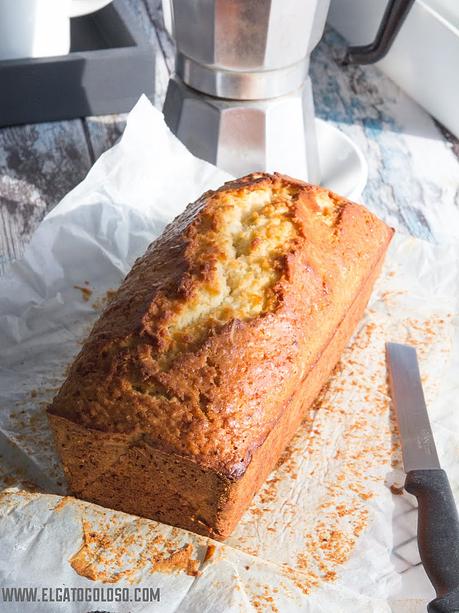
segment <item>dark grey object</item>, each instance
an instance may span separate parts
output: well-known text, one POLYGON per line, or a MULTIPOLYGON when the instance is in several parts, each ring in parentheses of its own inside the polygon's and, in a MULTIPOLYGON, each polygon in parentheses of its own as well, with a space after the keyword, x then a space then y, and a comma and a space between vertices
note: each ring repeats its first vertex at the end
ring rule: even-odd
POLYGON ((154 91, 154 56, 152 47, 131 23, 126 23, 113 5, 109 5, 95 13, 71 20, 71 52, 67 55, 57 57, 0 61, 0 126, 56 120, 129 111, 143 92, 152 99, 154 91))
POLYGON ((415 0, 389 0, 381 23, 375 39, 371 44, 360 46, 349 47, 343 62, 345 64, 372 64, 382 59, 389 51, 412 6, 415 0))
POLYGON ((395 406, 400 430, 404 463, 406 473, 405 490, 416 496, 418 503, 418 546, 421 559, 426 572, 438 596, 428 606, 429 613, 450 613, 459 612, 459 518, 455 502, 446 473, 440 467, 424 399, 415 349, 408 346, 387 342, 386 346, 391 396, 395 406))

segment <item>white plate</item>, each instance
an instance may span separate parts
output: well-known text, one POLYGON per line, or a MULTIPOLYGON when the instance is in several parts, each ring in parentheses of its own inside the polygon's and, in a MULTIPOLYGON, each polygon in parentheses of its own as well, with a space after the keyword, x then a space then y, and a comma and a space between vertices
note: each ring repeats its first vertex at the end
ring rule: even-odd
POLYGON ((316 130, 318 143, 321 174, 321 184, 335 192, 352 200, 360 200, 364 188, 368 178, 368 168, 367 163, 362 153, 355 143, 346 135, 334 126, 320 119, 316 119, 316 130))

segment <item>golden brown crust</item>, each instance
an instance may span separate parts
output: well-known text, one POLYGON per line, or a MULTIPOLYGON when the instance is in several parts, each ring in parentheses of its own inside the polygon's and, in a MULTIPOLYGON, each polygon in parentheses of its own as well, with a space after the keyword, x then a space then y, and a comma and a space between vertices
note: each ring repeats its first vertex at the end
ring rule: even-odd
MULTIPOLYGON (((184 526, 215 536, 226 534, 230 515, 237 517, 256 489, 245 485, 243 496, 233 484, 242 483, 254 456, 262 456, 263 443, 290 412, 289 403, 298 403, 298 416, 306 407, 294 397, 317 364, 325 348, 339 331, 346 342, 356 322, 342 324, 358 297, 370 293, 372 280, 393 232, 365 208, 317 187, 279 175, 255 174, 226 184, 216 191, 206 193, 173 222, 138 261, 95 326, 71 369, 68 377, 48 412, 58 439, 66 438, 65 448, 57 441, 75 492, 100 502, 109 499, 107 487, 122 473, 120 458, 144 446, 166 466, 166 455, 197 466, 195 480, 220 491, 213 501, 220 508, 206 511, 205 528, 198 530, 191 520, 184 526), (63 433, 69 424, 106 441, 107 454, 90 454, 95 477, 90 485, 84 463, 74 461, 81 454, 63 433)), ((152 515, 165 521, 174 514, 157 511, 152 515)), ((135 513, 135 509, 117 500, 115 506, 135 513)), ((324 373, 328 373, 338 358, 328 359, 324 373)), ((323 386, 326 374, 312 387, 323 386)), ((292 436, 288 427, 283 438, 292 436)))

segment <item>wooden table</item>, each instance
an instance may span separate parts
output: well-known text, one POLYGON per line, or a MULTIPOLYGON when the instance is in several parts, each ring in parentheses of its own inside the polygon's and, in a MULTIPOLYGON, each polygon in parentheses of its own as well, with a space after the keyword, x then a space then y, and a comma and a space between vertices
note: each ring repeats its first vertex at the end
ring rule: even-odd
MULTIPOLYGON (((334 32, 328 29, 313 56, 311 69, 317 115, 339 127, 360 146, 369 163, 369 180, 362 200, 391 224, 416 236, 434 241, 459 240, 459 143, 375 67, 342 67, 337 60, 343 49, 343 40, 334 32)), ((115 115, 0 129, 0 275, 10 261, 20 257, 29 238, 45 214, 56 205, 65 194, 81 181, 98 156, 117 141, 125 124, 125 115, 115 115)), ((161 108, 173 64, 174 46, 163 26, 159 0, 115 0, 119 10, 128 12, 142 27, 155 49, 155 105, 161 108)))

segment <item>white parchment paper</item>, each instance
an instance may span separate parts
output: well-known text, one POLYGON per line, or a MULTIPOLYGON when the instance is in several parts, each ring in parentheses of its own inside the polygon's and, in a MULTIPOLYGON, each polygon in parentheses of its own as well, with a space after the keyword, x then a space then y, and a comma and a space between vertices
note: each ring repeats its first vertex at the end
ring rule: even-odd
POLYGON ((65 370, 113 289, 117 287, 135 260, 176 214, 205 190, 220 185, 228 176, 192 155, 170 134, 159 112, 143 97, 131 112, 122 141, 102 156, 86 177, 41 223, 23 257, 0 283, 0 587, 160 587, 161 602, 62 602, 0 603, 1 611, 190 611, 294 611, 329 612, 425 611, 425 602, 435 595, 420 565, 415 538, 416 511, 414 498, 398 490, 403 481, 398 435, 387 392, 383 343, 388 340, 412 343, 417 348, 429 410, 441 461, 449 474, 454 493, 459 500, 459 247, 435 246, 407 237, 396 235, 364 318, 328 387, 234 533, 223 545, 166 525, 109 510, 65 496, 65 486, 46 420, 45 409, 64 377, 65 370))

